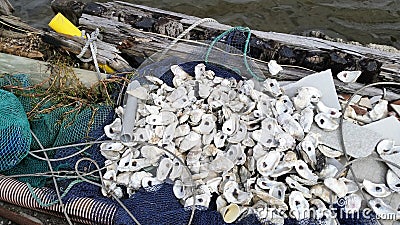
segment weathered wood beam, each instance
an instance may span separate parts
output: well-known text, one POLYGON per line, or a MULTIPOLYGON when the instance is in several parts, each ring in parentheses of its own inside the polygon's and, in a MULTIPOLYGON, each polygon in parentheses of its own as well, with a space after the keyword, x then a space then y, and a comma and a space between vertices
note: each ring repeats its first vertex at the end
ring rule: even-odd
MULTIPOLYGON (((273 32, 267 32, 254 30, 252 31, 255 35, 265 39, 277 41, 288 45, 300 47, 307 49, 334 50, 338 48, 356 55, 369 55, 374 58, 380 58, 386 61, 394 63, 396 60, 400 60, 400 51, 394 52, 388 52, 377 49, 350 44, 335 42, 312 37, 307 37, 288 34, 273 32)), ((107 6, 115 7, 119 4, 127 7, 126 10, 132 10, 132 12, 139 11, 143 16, 145 12, 153 14, 155 13, 164 14, 178 20, 183 24, 190 25, 201 19, 194 16, 189 16, 184 14, 167 11, 141 5, 138 5, 120 1, 105 3, 103 4, 107 6)), ((214 29, 223 31, 231 28, 231 26, 218 23, 206 23, 201 25, 201 27, 206 27, 210 29, 214 29)))
POLYGON ((8 0, 0 0, 0 15, 11 15, 13 13, 14 9, 8 0))
MULTIPOLYGON (((80 25, 86 29, 92 30, 99 26, 103 32, 103 40, 119 46, 122 52, 128 55, 139 56, 151 55, 151 54, 165 50, 171 43, 174 39, 165 35, 159 34, 158 33, 145 31, 135 28, 130 24, 125 21, 119 21, 116 15, 101 16, 90 15, 84 13, 80 19, 80 25), (118 43, 123 43, 122 45, 118 43)), ((176 45, 171 50, 170 55, 172 55, 186 59, 187 58, 191 58, 189 53, 204 53, 208 46, 207 44, 191 41, 183 40, 176 45)), ((286 67, 278 76, 274 77, 280 80, 298 80, 312 72, 298 67, 286 67)), ((364 85, 360 84, 345 84, 336 79, 335 83, 338 91, 347 92, 353 92, 359 89, 364 85)), ((261 60, 256 60, 255 63, 260 70, 267 74, 268 68, 265 61, 261 60)), ((376 95, 382 94, 381 89, 371 88, 366 90, 363 94, 376 95)), ((389 97, 393 100, 398 98, 400 95, 391 92, 389 97)), ((142 16, 149 15, 139 11, 138 13, 136 8, 132 11, 142 16)), ((171 15, 176 16, 181 14, 171 13, 171 15)), ((147 9, 149 7, 143 7, 147 9)))
MULTIPOLYGON (((252 31, 251 51, 250 56, 265 61, 275 59, 284 64, 288 63, 309 68, 318 71, 331 68, 335 74, 343 70, 363 70, 360 82, 369 83, 377 81, 400 81, 400 65, 396 62, 400 61, 400 51, 394 52, 389 52, 362 46, 336 42, 310 37, 306 37, 272 32, 252 31)), ((200 20, 200 18, 182 14, 124 2, 117 1, 104 3, 90 3, 84 8, 80 23, 82 27, 89 30, 98 27, 102 28, 105 41, 116 44, 122 52, 144 57, 164 48, 170 43, 173 37, 167 38, 164 34, 173 36, 180 31, 161 33, 166 29, 158 29, 168 23, 179 23, 185 28, 200 20)), ((218 23, 203 23, 187 35, 193 39, 209 39, 232 27, 218 23)))
MULTIPOLYGON (((276 41, 285 44, 312 50, 334 50, 338 49, 353 54, 363 56, 369 56, 373 58, 381 59, 385 61, 389 64, 396 64, 396 61, 400 60, 400 50, 396 52, 390 52, 357 45, 329 41, 318 38, 301 36, 281 33, 273 32, 268 32, 253 30, 252 33, 263 39, 276 41)), ((127 11, 133 12, 133 15, 137 11, 143 15, 149 14, 163 14, 176 19, 182 23, 187 25, 191 25, 200 19, 199 17, 185 15, 185 14, 168 11, 150 7, 141 5, 133 4, 127 2, 115 1, 116 2, 101 3, 97 3, 109 7, 117 7, 117 5, 125 6, 127 11)), ((232 27, 231 26, 218 23, 206 23, 199 26, 203 27, 224 31, 232 27)), ((396 65, 397 68, 400 68, 400 65, 396 65)))

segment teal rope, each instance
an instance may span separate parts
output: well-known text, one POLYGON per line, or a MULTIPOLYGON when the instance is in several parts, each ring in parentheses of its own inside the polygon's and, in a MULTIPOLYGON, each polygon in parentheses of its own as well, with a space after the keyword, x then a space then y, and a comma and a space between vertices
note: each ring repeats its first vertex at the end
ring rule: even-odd
MULTIPOLYGON (((28 183, 26 183, 28 188, 28 189, 32 195, 32 196, 37 202, 41 207, 48 207, 56 204, 60 201, 57 199, 49 203, 45 203, 38 197, 34 191, 33 187, 28 183)), ((72 182, 68 185, 68 186, 64 192, 61 196, 61 198, 65 197, 73 186, 76 184, 83 182, 82 180, 76 180, 72 182)))
POLYGON ((247 53, 250 45, 251 31, 248 27, 244 27, 238 26, 239 27, 234 27, 230 29, 227 30, 214 39, 207 50, 205 57, 205 63, 208 63, 208 59, 211 51, 215 44, 219 41, 225 36, 230 33, 236 31, 240 31, 248 34, 247 35, 247 36, 244 48, 243 55, 243 60, 247 71, 257 80, 262 81, 266 79, 262 77, 260 77, 253 72, 250 67, 248 63, 247 57, 247 53))

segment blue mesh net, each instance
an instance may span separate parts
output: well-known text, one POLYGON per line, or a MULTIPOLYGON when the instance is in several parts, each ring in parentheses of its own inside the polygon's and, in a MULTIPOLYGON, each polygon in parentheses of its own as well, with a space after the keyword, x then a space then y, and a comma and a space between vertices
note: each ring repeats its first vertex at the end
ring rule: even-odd
MULTIPOLYGON (((156 191, 147 191, 142 189, 132 197, 123 201, 124 204, 130 209, 132 209, 133 214, 141 224, 155 224, 164 225, 168 224, 185 225, 188 223, 192 209, 185 208, 181 205, 174 195, 172 189, 172 185, 168 184, 164 184, 156 191)), ((214 210, 206 209, 200 210, 196 208, 192 223, 194 225, 207 225, 211 224, 216 225, 223 225, 228 224, 224 222, 220 213, 214 210)), ((115 225, 128 225, 135 224, 134 222, 122 208, 118 208, 115 220, 115 225)), ((244 225, 254 225, 261 224, 259 220, 253 215, 244 218, 233 224, 244 225)))
POLYGON ((342 225, 372 225, 379 224, 376 218, 376 214, 372 211, 368 211, 368 210, 361 211, 351 214, 347 214, 345 211, 344 207, 337 204, 333 205, 334 212, 337 217, 337 221, 342 225))
MULTIPOLYGON (((227 68, 221 65, 220 65, 213 63, 207 63, 200 61, 190 61, 192 62, 188 62, 179 64, 179 65, 185 72, 194 77, 195 66, 196 66, 201 63, 204 63, 206 66, 206 70, 210 70, 214 71, 217 76, 224 78, 233 78, 237 80, 243 80, 243 78, 234 71, 227 68)), ((174 75, 170 69, 164 73, 160 78, 162 80, 169 86, 173 86, 173 79, 174 75)))

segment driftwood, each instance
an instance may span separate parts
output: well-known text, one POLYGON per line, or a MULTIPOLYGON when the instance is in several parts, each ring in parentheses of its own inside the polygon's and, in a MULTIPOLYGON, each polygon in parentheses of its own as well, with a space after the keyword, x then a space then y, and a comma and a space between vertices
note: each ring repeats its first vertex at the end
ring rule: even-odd
MULTIPOLYGON (((275 59, 282 63, 287 63, 317 70, 332 69, 338 71, 342 69, 361 69, 364 73, 365 79, 399 80, 400 65, 396 63, 400 58, 400 52, 386 52, 381 50, 360 46, 329 41, 316 38, 270 32, 252 31, 253 35, 250 56, 265 61, 275 59), (382 71, 380 78, 373 77, 382 71)), ((199 18, 129 3, 116 1, 105 3, 93 3, 86 5, 79 23, 83 29, 92 29, 97 26, 103 28, 104 41, 119 45, 122 50, 130 50, 150 54, 164 48, 168 45, 171 39, 166 38, 157 34, 165 34, 171 36, 181 31, 172 31, 165 27, 174 23, 182 24, 185 28, 199 20, 199 18), (131 49, 119 44, 122 40, 132 44, 131 49), (151 31, 151 34, 142 31, 151 31)), ((198 39, 205 40, 213 37, 232 27, 217 23, 206 23, 201 25, 189 35, 192 39, 198 39)))
POLYGON ((14 10, 14 9, 11 4, 10 4, 8 0, 0 0, 0 15, 11 15, 14 10))
MULTIPOLYGON (((350 93, 360 88, 365 84, 381 81, 400 81, 399 71, 400 51, 391 52, 350 44, 334 42, 317 38, 306 37, 270 32, 252 31, 251 46, 249 55, 255 59, 258 67, 263 71, 267 71, 266 63, 273 58, 280 63, 303 67, 316 71, 321 71, 327 69, 332 69, 334 75, 343 70, 359 70, 363 72, 357 83, 348 85, 335 79, 337 90, 350 93)), ((154 53, 166 49, 174 39, 186 28, 200 20, 200 18, 139 5, 116 1, 105 3, 87 3, 78 14, 81 15, 79 22, 81 28, 87 30, 101 29, 104 41, 115 45, 120 50, 131 65, 138 65, 141 60, 154 53)), ((181 44, 173 49, 175 55, 184 55, 190 52, 204 51, 204 48, 197 50, 198 44, 191 44, 185 40, 210 40, 231 27, 220 23, 203 23, 187 35, 181 44)), ((277 79, 282 80, 298 80, 311 72, 305 70, 292 68, 283 72, 277 79)), ((378 89, 370 88, 363 94, 378 95, 383 92, 378 89)), ((396 99, 400 96, 388 91, 390 99, 396 99)))

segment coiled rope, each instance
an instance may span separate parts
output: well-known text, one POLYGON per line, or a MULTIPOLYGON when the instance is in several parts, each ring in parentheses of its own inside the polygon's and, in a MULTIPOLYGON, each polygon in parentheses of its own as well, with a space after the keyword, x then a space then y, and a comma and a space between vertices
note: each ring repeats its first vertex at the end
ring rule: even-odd
POLYGON ((254 73, 250 67, 247 58, 247 53, 249 50, 250 45, 251 31, 248 27, 244 27, 238 26, 239 27, 234 27, 230 29, 225 31, 212 41, 206 53, 205 60, 206 64, 208 61, 208 59, 211 52, 215 44, 228 34, 237 31, 247 33, 246 39, 242 56, 243 56, 243 61, 245 65, 247 72, 254 78, 259 81, 262 81, 266 79, 264 78, 259 76, 254 73))
POLYGON ((97 59, 97 53, 98 53, 96 41, 99 34, 99 29, 97 28, 90 34, 86 33, 86 31, 84 30, 82 30, 82 37, 87 39, 85 44, 81 51, 77 56, 82 62, 89 62, 93 61, 94 63, 98 78, 98 80, 101 80, 101 75, 97 59), (83 58, 83 55, 87 52, 89 47, 90 47, 91 55, 89 58, 83 58))

